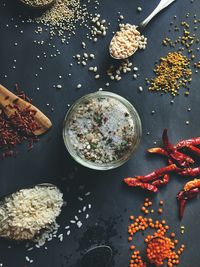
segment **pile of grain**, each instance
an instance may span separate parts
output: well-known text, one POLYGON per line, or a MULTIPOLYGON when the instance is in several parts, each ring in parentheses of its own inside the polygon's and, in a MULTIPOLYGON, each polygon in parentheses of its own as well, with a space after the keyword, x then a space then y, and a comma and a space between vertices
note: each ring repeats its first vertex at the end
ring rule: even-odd
POLYGON ((43 229, 47 226, 55 223, 56 217, 60 214, 63 201, 62 194, 56 186, 42 186, 38 185, 33 188, 21 190, 5 198, 0 204, 0 236, 10 239, 19 240, 29 240, 34 238, 43 229))
POLYGON ((49 26, 50 30, 50 34, 53 36, 57 34, 60 36, 62 36, 66 30, 72 32, 73 34, 76 28, 76 24, 78 21, 81 25, 85 20, 85 17, 89 14, 85 5, 81 5, 80 0, 57 0, 55 4, 49 9, 45 12, 40 17, 36 18, 36 22, 40 24, 42 24, 46 26, 49 26))
POLYGON ((51 0, 23 0, 21 1, 28 5, 34 7, 40 7, 51 3, 53 1, 51 0))

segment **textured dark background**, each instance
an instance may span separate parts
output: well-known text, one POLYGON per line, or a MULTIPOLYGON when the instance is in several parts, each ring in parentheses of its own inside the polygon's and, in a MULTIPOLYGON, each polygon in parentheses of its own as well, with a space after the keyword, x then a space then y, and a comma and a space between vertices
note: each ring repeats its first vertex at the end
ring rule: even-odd
MULTIPOLYGON (((122 178, 129 175, 144 174, 166 163, 159 157, 148 157, 145 153, 145 149, 154 146, 155 141, 160 142, 163 128, 168 128, 171 139, 175 142, 181 139, 200 135, 199 118, 199 74, 194 74, 189 97, 184 97, 184 89, 174 101, 174 105, 170 105, 171 95, 153 94, 147 91, 144 78, 151 77, 154 63, 161 56, 166 54, 170 49, 161 46, 162 39, 168 34, 169 24, 177 14, 177 22, 184 20, 186 13, 190 12, 191 16, 200 11, 200 1, 194 0, 193 4, 188 0, 178 0, 154 20, 145 31, 149 41, 147 49, 143 52, 136 53, 132 60, 139 69, 140 77, 134 81, 130 75, 125 76, 120 83, 111 83, 109 90, 125 97, 133 103, 141 118, 143 129, 143 134, 140 146, 131 160, 121 167, 115 170, 104 172, 99 172, 83 168, 71 160, 63 145, 62 134, 62 123, 69 104, 84 94, 95 91, 99 88, 104 86, 107 79, 105 75, 96 81, 88 71, 75 64, 73 68, 68 65, 73 62, 72 55, 80 52, 80 44, 85 33, 86 29, 78 29, 76 35, 71 40, 69 45, 61 45, 58 40, 51 41, 57 47, 48 46, 49 38, 48 34, 38 36, 34 34, 35 24, 22 23, 18 15, 25 11, 17 5, 17 1, 0 0, 0 82, 9 88, 13 88, 14 83, 18 82, 28 95, 33 98, 34 104, 40 108, 52 119, 53 129, 28 153, 24 147, 20 147, 20 152, 17 159, 6 159, 0 163, 0 194, 3 195, 21 188, 42 182, 52 182, 60 187, 68 204, 59 219, 61 226, 61 231, 76 214, 78 208, 82 205, 76 198, 84 192, 91 191, 91 195, 86 202, 92 204, 89 220, 84 220, 82 229, 72 228, 71 234, 68 238, 64 230, 64 239, 62 243, 56 239, 48 244, 48 250, 40 249, 27 253, 24 248, 24 244, 13 244, 0 240, 0 261, 7 267, 23 267, 28 265, 25 260, 25 254, 34 259, 32 266, 36 267, 49 266, 47 267, 76 266, 81 254, 92 245, 105 243, 111 245, 114 250, 114 267, 127 266, 130 254, 127 242, 127 224, 131 213, 138 214, 142 201, 147 194, 143 191, 130 189, 122 184, 122 178), (45 51, 49 55, 59 47, 61 55, 52 59, 48 55, 46 59, 38 60, 35 56, 45 51), (42 39, 46 42, 43 46, 35 45, 33 41, 42 39), (63 84, 63 89, 59 91, 53 88, 53 84, 63 84), (137 89, 141 84, 145 90, 140 94, 137 89), (78 83, 84 86, 79 90, 75 89, 78 83), (67 76, 69 72, 73 73, 71 79, 67 76), (85 189, 81 192, 80 185, 84 185, 85 189), (191 112, 186 111, 188 107, 192 108, 191 112), (151 114, 151 110, 155 110, 155 115, 151 114), (189 119, 190 125, 184 124, 189 119), (38 70, 41 65, 44 71, 38 70), (56 109, 52 113, 50 107, 56 109), (25 32, 20 35, 20 29, 25 32), (39 77, 34 77, 37 72, 39 77), (62 79, 57 78, 62 74, 62 79), (40 86, 40 91, 35 90, 40 86), (6 7, 2 6, 6 1, 6 7), (145 134, 150 131, 150 135, 145 134), (14 46, 15 41, 18 45, 14 46), (13 63, 14 58, 17 62, 13 63), (16 69, 11 68, 15 65, 16 69)), ((199 204, 197 200, 189 204, 182 223, 177 218, 177 205, 175 196, 185 182, 182 178, 173 176, 169 185, 163 188, 154 198, 155 203, 161 199, 165 200, 164 216, 173 230, 176 230, 181 241, 185 242, 187 248, 181 259, 181 267, 198 267, 200 258, 199 251, 199 244, 200 232, 198 227, 200 221, 199 204), (184 237, 180 233, 180 225, 185 225, 186 229, 184 237)), ((108 56, 108 45, 112 32, 117 26, 117 12, 121 11, 126 17, 126 21, 137 24, 149 14, 157 4, 157 0, 148 1, 142 0, 102 0, 100 4, 100 14, 112 23, 107 36, 95 45, 88 43, 88 51, 96 52, 96 63, 103 74, 112 61, 108 56), (140 14, 136 11, 138 5, 144 9, 140 14)), ((135 241, 142 249, 143 240, 139 234, 135 241)))

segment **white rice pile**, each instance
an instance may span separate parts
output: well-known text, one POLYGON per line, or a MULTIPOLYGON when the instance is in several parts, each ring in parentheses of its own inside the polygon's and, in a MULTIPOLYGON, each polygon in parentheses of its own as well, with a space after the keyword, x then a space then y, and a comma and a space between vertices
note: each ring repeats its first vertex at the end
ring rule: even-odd
POLYGON ((4 202, 0 202, 0 236, 10 239, 19 240, 28 240, 33 239, 43 229, 56 222, 56 217, 60 214, 63 203, 63 195, 56 186, 51 185, 45 186, 38 185, 33 188, 21 190, 5 198, 4 202))

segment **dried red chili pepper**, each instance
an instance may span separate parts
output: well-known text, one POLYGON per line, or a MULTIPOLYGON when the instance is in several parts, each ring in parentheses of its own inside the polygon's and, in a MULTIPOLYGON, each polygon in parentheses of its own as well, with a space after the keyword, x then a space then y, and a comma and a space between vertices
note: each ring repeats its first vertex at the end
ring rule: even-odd
POLYGON ((188 167, 195 162, 194 161, 191 157, 190 157, 185 154, 182 153, 177 150, 169 141, 167 133, 167 129, 164 129, 162 139, 163 139, 163 143, 166 151, 168 153, 168 157, 172 159, 172 161, 178 165, 178 166, 183 167, 188 167))
MULTIPOLYGON (((200 175, 200 166, 192 168, 191 165, 195 162, 192 158, 183 153, 178 151, 178 149, 187 148, 192 152, 198 156, 200 156, 200 148, 195 147, 200 144, 200 137, 181 141, 175 147, 169 142, 167 134, 166 128, 163 133, 163 137, 164 149, 159 147, 146 150, 150 153, 154 153, 162 155, 167 157, 168 162, 168 166, 158 169, 146 175, 142 176, 137 176, 133 178, 127 178, 123 180, 130 186, 139 186, 143 188, 147 186, 150 190, 154 192, 154 186, 157 193, 158 188, 162 185, 169 183, 169 174, 172 172, 184 176, 195 177, 200 175)), ((184 190, 180 192, 177 196, 177 200, 179 201, 179 215, 181 219, 184 213, 185 207, 188 200, 192 199, 198 195, 200 191, 200 179, 195 179, 194 181, 190 181, 184 186, 184 190)))
POLYGON ((145 189, 149 191, 154 192, 156 193, 158 190, 159 189, 155 186, 148 183, 144 183, 135 178, 125 178, 124 181, 128 186, 133 187, 139 187, 143 189, 145 189))
POLYGON ((168 153, 162 148, 158 147, 154 148, 151 148, 147 150, 147 152, 153 154, 157 154, 162 155, 168 157, 168 153))
POLYGON ((198 138, 193 138, 185 140, 183 140, 177 143, 176 146, 177 149, 181 149, 185 147, 188 147, 190 145, 196 146, 200 145, 200 137, 196 137, 198 138))
POLYGON ((190 200, 194 198, 198 195, 200 191, 199 188, 194 188, 187 191, 183 191, 185 190, 179 192, 177 195, 177 199, 179 203, 179 215, 180 219, 182 219, 184 214, 185 209, 187 201, 188 200, 190 200))
POLYGON ((183 191, 188 191, 194 188, 200 188, 200 179, 195 179, 191 181, 190 181, 185 184, 183 189, 185 190, 183 191))
POLYGON ((178 200, 179 202, 179 216, 180 220, 183 218, 186 205, 186 200, 184 199, 180 199, 178 200))
POLYGON ((165 174, 163 178, 164 179, 160 179, 152 182, 152 186, 153 185, 157 187, 161 187, 159 186, 166 185, 169 181, 169 176, 170 178, 169 174, 165 174))
POLYGON ((160 168, 146 175, 142 176, 136 176, 135 178, 143 182, 148 182, 158 179, 159 177, 163 177, 165 174, 175 171, 177 172, 182 170, 175 165, 177 164, 172 164, 165 167, 161 168, 160 168))
POLYGON ((197 168, 186 168, 182 170, 178 169, 180 170, 176 170, 174 171, 180 175, 186 176, 195 177, 199 175, 200 175, 200 167, 195 167, 197 168))
POLYGON ((152 154, 157 154, 161 155, 166 156, 168 160, 168 164, 171 165, 173 164, 173 161, 169 158, 167 152, 162 148, 159 147, 155 148, 151 148, 146 151, 152 154))
POLYGON ((189 151, 198 156, 200 156, 200 149, 192 145, 188 145, 187 148, 189 151))
POLYGON ((167 134, 167 130, 165 129, 163 133, 163 142, 165 146, 165 149, 159 147, 155 148, 152 148, 147 150, 148 152, 153 154, 154 153, 162 155, 167 157, 174 161, 174 163, 178 164, 179 166, 184 167, 189 166, 189 164, 193 164, 194 162, 194 160, 190 157, 185 154, 178 151, 177 150, 174 146, 170 143, 169 142, 167 134))

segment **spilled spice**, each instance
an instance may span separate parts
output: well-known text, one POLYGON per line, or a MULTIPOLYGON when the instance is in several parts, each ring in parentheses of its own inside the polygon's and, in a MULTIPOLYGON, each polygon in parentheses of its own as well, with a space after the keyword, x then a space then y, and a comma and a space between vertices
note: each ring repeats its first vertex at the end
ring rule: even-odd
MULTIPOLYGON (((170 228, 164 219, 159 220, 157 219, 155 220, 150 217, 147 217, 147 214, 151 212, 153 203, 147 198, 146 198, 141 209, 144 214, 143 216, 139 216, 135 218, 132 214, 130 217, 131 224, 128 227, 128 235, 129 233, 128 241, 131 242, 137 233, 141 231, 144 236, 144 243, 146 243, 146 257, 142 259, 141 252, 137 249, 135 244, 130 244, 130 249, 132 253, 129 265, 129 267, 146 267, 148 262, 157 266, 163 266, 165 260, 168 267, 173 267, 178 265, 180 261, 180 256, 184 250, 185 246, 183 244, 177 249, 178 240, 174 238, 177 236, 174 232, 167 234, 169 232, 170 228), (148 229, 153 230, 153 234, 151 231, 151 235, 145 235, 145 231, 148 229)), ((164 202, 160 201, 159 205, 163 206, 164 202)))
POLYGON ((198 73, 199 64, 198 57, 198 53, 200 49, 199 45, 200 41, 198 34, 200 19, 198 19, 196 15, 192 16, 188 13, 186 15, 186 19, 180 22, 176 21, 177 17, 175 15, 170 23, 170 27, 168 36, 166 36, 162 42, 163 46, 171 48, 177 50, 168 54, 167 56, 160 59, 160 64, 157 64, 155 70, 156 77, 152 79, 145 79, 149 85, 149 91, 157 91, 168 92, 175 96, 179 94, 179 88, 184 87, 188 89, 185 93, 187 97, 189 94, 189 84, 192 80, 191 78, 192 72, 191 67, 193 66, 195 70, 194 73, 198 73))
POLYGON ((196 50, 195 45, 199 44, 200 40, 197 34, 196 33, 198 29, 198 25, 200 22, 200 20, 194 17, 193 22, 193 28, 190 22, 184 21, 181 22, 180 25, 176 24, 175 19, 176 21, 176 17, 174 17, 174 21, 171 22, 170 25, 171 26, 169 32, 173 32, 173 36, 168 36, 164 39, 162 43, 164 46, 168 46, 174 48, 178 48, 179 51, 186 51, 188 55, 188 56, 192 61, 195 57, 196 59, 196 54, 195 49, 196 51, 200 50, 197 48, 196 50))
MULTIPOLYGON (((79 244, 78 251, 79 251, 84 255, 86 251, 93 247, 103 245, 110 246, 112 249, 113 256, 111 262, 111 266, 115 266, 115 258, 114 256, 119 253, 119 252, 114 245, 112 239, 113 238, 118 235, 117 234, 117 222, 122 221, 122 220, 121 216, 118 216, 114 217, 110 217, 105 219, 99 218, 96 223, 90 226, 86 226, 86 229, 82 236, 79 240, 79 244)), ((102 266, 102 261, 96 261, 94 267, 98 267, 102 266)))
MULTIPOLYGON (((36 123, 34 118, 36 113, 37 112, 29 107, 22 109, 19 108, 16 103, 13 103, 12 108, 16 110, 12 116, 8 117, 2 109, 0 109, 0 157, 3 158, 12 156, 16 156, 17 153, 15 149, 16 145, 21 144, 28 141, 28 150, 32 149, 33 143, 39 140, 33 133, 33 132, 41 127, 36 123)), ((21 98, 30 103, 31 101, 25 94, 24 92, 19 90, 18 85, 16 85, 16 95, 21 98)))
POLYGON ((147 81, 149 85, 149 90, 152 91, 162 91, 166 93, 171 93, 173 97, 179 94, 179 89, 182 87, 188 88, 189 84, 192 80, 191 75, 192 77, 192 72, 189 59, 181 53, 179 52, 169 52, 166 57, 161 57, 160 59, 160 63, 156 65, 155 69, 154 70, 156 77, 151 79, 147 79, 147 81))

